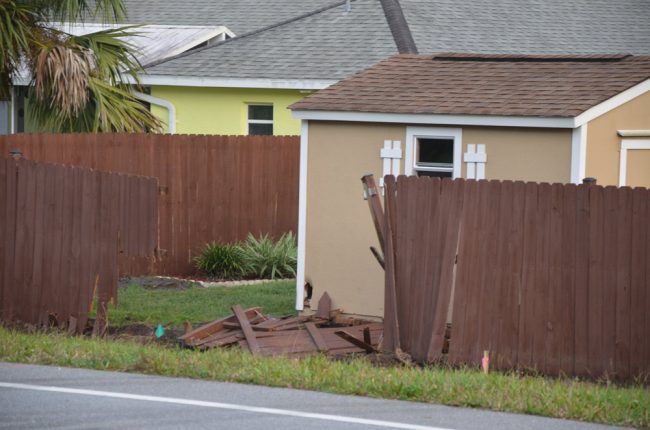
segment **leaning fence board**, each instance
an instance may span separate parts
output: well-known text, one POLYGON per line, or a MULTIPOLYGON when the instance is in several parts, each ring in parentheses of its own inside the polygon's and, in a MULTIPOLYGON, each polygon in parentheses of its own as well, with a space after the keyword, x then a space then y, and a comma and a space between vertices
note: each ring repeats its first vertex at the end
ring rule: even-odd
MULTIPOLYGON (((399 332, 397 302, 395 287, 396 283, 394 241, 393 221, 394 199, 387 199, 385 207, 384 225, 385 249, 385 281, 384 304, 384 338, 382 344, 383 351, 390 352, 394 352, 401 348, 399 338, 399 332)), ((385 193, 395 195, 395 181, 394 177, 388 176, 385 182, 385 193)))
POLYGON ((327 352, 329 348, 328 347, 325 341, 314 323, 310 322, 305 323, 305 327, 311 337, 319 352, 327 352))
POLYGON ((248 347, 250 351, 253 355, 258 355, 260 351, 260 348, 258 343, 254 332, 251 327, 250 323, 247 316, 244 312, 240 305, 236 305, 232 306, 232 310, 238 322, 245 337, 248 347))
POLYGON ((104 320, 102 313, 108 303, 116 300, 118 276, 118 253, 132 254, 124 248, 120 239, 128 231, 145 233, 137 235, 139 256, 152 258, 157 242, 157 213, 156 202, 157 179, 127 176, 67 166, 38 163, 31 161, 0 158, 0 206, 5 218, 0 229, 1 268, 0 279, 0 318, 4 321, 17 321, 37 325, 75 323, 69 330, 79 332, 84 330, 95 292, 99 300, 98 319, 104 320), (141 210, 126 217, 121 216, 126 207, 120 204, 124 193, 135 193, 147 201, 141 210))
MULTIPOLYGON (((187 275, 193 273, 192 259, 207 241, 231 242, 245 239, 249 232, 256 235, 267 234, 276 237, 290 231, 296 231, 298 210, 299 136, 201 136, 104 133, 106 134, 19 134, 0 137, 0 154, 4 155, 14 149, 22 151, 23 157, 29 160, 79 166, 118 173, 159 178, 157 207, 159 211, 161 259, 155 260, 136 256, 132 248, 138 240, 129 240, 130 255, 120 255, 120 267, 123 274, 135 276, 148 274, 187 275)), ((147 200, 132 194, 129 207, 133 210, 148 210, 147 200)))
POLYGON ((390 208, 390 223, 383 228, 392 227, 395 244, 386 248, 387 276, 395 265, 395 278, 386 277, 386 294, 394 288, 396 315, 403 350, 419 361, 434 361, 442 357, 440 334, 445 330, 447 309, 452 308, 448 363, 479 365, 484 351, 489 351, 493 368, 533 369, 549 375, 563 374, 631 380, 650 374, 650 273, 650 190, 581 185, 541 184, 516 182, 449 180, 387 176, 384 207, 390 208))

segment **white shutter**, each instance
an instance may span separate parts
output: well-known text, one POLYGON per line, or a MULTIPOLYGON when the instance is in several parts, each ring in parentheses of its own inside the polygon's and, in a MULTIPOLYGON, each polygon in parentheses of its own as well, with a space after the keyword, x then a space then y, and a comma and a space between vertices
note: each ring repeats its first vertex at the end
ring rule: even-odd
POLYGON ((380 152, 380 156, 383 160, 383 174, 379 181, 379 185, 383 192, 384 180, 384 176, 392 174, 396 176, 400 174, 400 164, 402 156, 401 141, 384 140, 384 145, 380 152))
POLYGON ((467 151, 464 155, 464 161, 466 164, 466 175, 467 179, 485 179, 485 164, 487 161, 487 157, 485 148, 485 144, 467 144, 467 151))

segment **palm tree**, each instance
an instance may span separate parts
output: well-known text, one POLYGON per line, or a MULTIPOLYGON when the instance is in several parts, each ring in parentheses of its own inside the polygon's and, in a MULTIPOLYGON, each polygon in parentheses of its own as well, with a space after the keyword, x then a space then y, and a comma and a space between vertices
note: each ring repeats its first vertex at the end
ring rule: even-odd
POLYGON ((25 68, 31 75, 28 115, 37 127, 60 132, 105 132, 109 131, 130 132, 160 129, 160 121, 131 93, 131 87, 139 85, 138 73, 142 68, 135 56, 136 48, 123 38, 137 34, 133 27, 112 28, 85 35, 71 35, 51 23, 58 22, 80 22, 86 17, 101 17, 105 23, 119 22, 125 17, 123 0, 0 0, 0 99, 6 99, 9 94, 13 78, 25 68))

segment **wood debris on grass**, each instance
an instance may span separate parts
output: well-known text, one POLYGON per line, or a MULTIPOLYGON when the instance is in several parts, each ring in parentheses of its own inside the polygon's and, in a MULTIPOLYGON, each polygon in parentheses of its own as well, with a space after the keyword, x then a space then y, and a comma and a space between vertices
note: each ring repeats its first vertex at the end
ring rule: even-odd
POLYGON ((286 356, 294 358, 320 353, 330 356, 338 356, 356 353, 376 352, 382 339, 383 327, 381 323, 372 323, 352 318, 342 318, 339 310, 329 310, 329 296, 326 296, 316 315, 275 317, 264 315, 259 308, 242 309, 240 305, 232 306, 233 314, 225 318, 216 320, 189 331, 178 338, 182 346, 203 350, 218 347, 228 347, 237 345, 255 355, 268 356, 286 356))

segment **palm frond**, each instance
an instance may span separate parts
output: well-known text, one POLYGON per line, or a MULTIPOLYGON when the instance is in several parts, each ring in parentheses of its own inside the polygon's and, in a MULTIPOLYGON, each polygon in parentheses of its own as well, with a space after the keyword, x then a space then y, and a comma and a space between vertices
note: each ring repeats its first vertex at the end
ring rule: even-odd
POLYGON ((67 115, 55 105, 36 99, 33 92, 30 94, 28 116, 40 128, 54 132, 125 132, 160 131, 162 127, 159 119, 152 114, 143 103, 136 98, 127 85, 113 86, 104 80, 91 76, 88 82, 88 101, 80 112, 76 115, 67 115))
POLYGON ((136 56, 137 48, 126 39, 139 35, 131 26, 102 31, 80 36, 71 35, 54 28, 46 23, 58 20, 70 22, 81 21, 85 18, 100 15, 108 21, 116 21, 125 17, 123 0, 0 0, 0 97, 8 95, 12 79, 22 63, 32 71, 33 84, 29 94, 28 115, 38 128, 53 131, 128 131, 161 130, 161 123, 132 93, 131 84, 139 85, 138 73, 143 69, 136 56))
POLYGON ((85 48, 93 52, 95 57, 97 73, 113 82, 122 82, 126 73, 134 82, 139 83, 138 72, 142 71, 142 66, 137 59, 138 49, 133 43, 128 42, 127 38, 141 35, 136 31, 132 31, 138 26, 127 26, 119 28, 109 29, 84 35, 76 36, 69 35, 68 44, 85 48))
POLYGON ((50 20, 65 22, 82 22, 87 18, 100 18, 104 23, 121 22, 126 18, 126 11, 122 0, 95 0, 91 1, 81 0, 33 0, 32 2, 37 8, 45 13, 50 20))
POLYGON ((33 68, 34 90, 37 99, 42 102, 48 102, 53 106, 58 107, 64 115, 77 115, 88 101, 88 84, 94 65, 94 57, 92 52, 88 49, 72 46, 57 45, 51 48, 42 49, 37 57, 33 68))
POLYGON ((11 84, 11 80, 19 66, 26 53, 30 52, 32 46, 35 38, 32 30, 37 26, 38 16, 28 5, 10 0, 0 0, 0 98, 4 98, 8 95, 11 84))
POLYGON ((75 36, 59 31, 59 45, 43 48, 34 64, 34 90, 30 97, 30 118, 40 126, 51 131, 115 131, 134 132, 150 130, 159 132, 162 123, 131 93, 130 85, 139 83, 137 72, 142 70, 136 56, 136 47, 124 39, 139 35, 129 27, 121 27, 79 36, 75 36))

